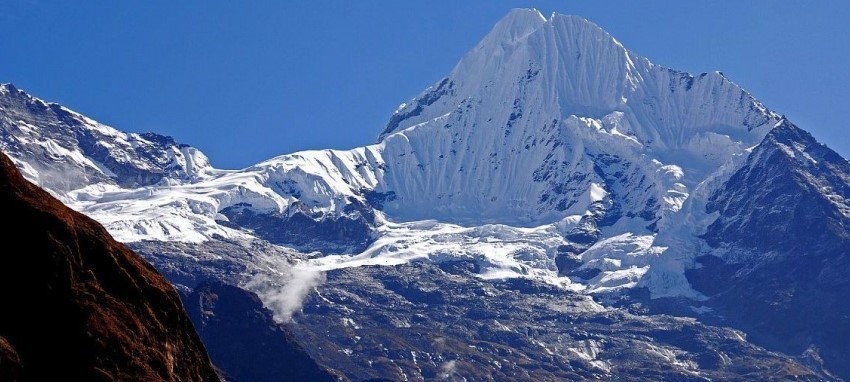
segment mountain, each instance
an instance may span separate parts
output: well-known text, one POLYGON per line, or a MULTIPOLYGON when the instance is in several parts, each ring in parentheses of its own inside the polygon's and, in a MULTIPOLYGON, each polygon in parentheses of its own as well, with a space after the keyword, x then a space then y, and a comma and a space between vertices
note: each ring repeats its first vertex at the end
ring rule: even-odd
POLYGON ((214 169, 199 151, 154 134, 126 135, 57 105, 43 102, 5 84, 0 91, 0 146, 30 178, 45 186, 70 206, 102 222, 111 233, 140 252, 187 294, 209 278, 254 291, 280 322, 286 322, 307 353, 351 378, 428 379, 455 375, 469 380, 583 378, 608 379, 783 379, 795 376, 819 381, 850 377, 842 362, 847 352, 846 314, 838 302, 850 297, 846 277, 846 227, 850 226, 848 162, 718 72, 693 75, 659 66, 631 51, 598 26, 582 18, 520 9, 509 12, 446 76, 395 111, 373 145, 346 150, 316 150, 283 155, 240 170, 214 169), (50 162, 60 163, 81 180, 67 186, 51 177, 50 162), (103 132, 94 141, 78 138, 87 131, 103 132), (97 156, 90 146, 109 148, 107 156, 97 156))
POLYGON ((263 307, 262 303, 256 295, 243 289, 214 281, 209 281, 201 284, 184 298, 186 308, 214 362, 236 381, 271 382, 301 381, 334 382, 340 380, 318 365, 301 347, 285 327, 274 322, 271 311, 263 307))
POLYGON ((218 376, 173 287, 148 264, 124 245, 113 240, 102 226, 91 219, 71 210, 47 193, 25 180, 7 157, 0 153, 0 201, 4 223, 0 238, 8 247, 0 259, 0 301, 4 312, 0 317, 0 377, 5 381, 72 380, 108 381, 121 380, 175 381, 219 381, 218 376))
POLYGON ((712 195, 707 209, 719 215, 703 236, 715 249, 715 257, 700 258, 702 267, 692 271, 695 286, 711 297, 723 314, 733 319, 760 341, 792 354, 815 352, 839 375, 850 376, 850 342, 850 309, 843 302, 850 294, 850 194, 850 163, 787 120, 780 125, 773 129, 761 144, 753 150, 744 166, 735 173, 727 184, 712 195))
POLYGON ((60 194, 91 185, 112 186, 133 188, 151 185, 162 181, 179 182, 202 176, 205 169, 210 167, 207 158, 197 150, 185 145, 179 145, 171 138, 151 133, 145 134, 127 134, 103 125, 59 105, 46 103, 29 95, 9 83, 0 87, 0 106, 5 112, 2 117, 3 151, 9 154, 25 175, 42 186, 60 194), (28 158, 25 163, 17 158, 28 158))

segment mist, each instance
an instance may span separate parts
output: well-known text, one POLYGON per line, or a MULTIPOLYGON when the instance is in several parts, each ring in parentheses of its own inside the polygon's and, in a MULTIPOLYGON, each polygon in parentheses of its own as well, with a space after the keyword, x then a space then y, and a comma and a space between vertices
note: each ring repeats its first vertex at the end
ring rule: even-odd
POLYGON ((273 311, 275 320, 280 323, 291 322, 293 314, 300 310, 305 299, 313 289, 322 284, 326 279, 325 273, 310 267, 289 264, 281 261, 277 263, 269 273, 257 273, 244 287, 258 295, 268 309, 273 311))

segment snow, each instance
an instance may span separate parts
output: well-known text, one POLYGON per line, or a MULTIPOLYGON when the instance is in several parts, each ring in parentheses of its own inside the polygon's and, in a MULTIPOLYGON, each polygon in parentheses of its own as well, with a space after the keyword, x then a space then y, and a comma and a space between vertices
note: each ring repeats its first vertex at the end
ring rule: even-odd
MULTIPOLYGON (((720 73, 692 75, 662 67, 630 51, 600 27, 580 17, 554 14, 547 19, 536 10, 513 10, 442 79, 414 99, 401 104, 376 144, 347 150, 311 150, 279 156, 238 171, 216 170, 198 149, 174 146, 168 153, 172 167, 181 169, 155 185, 124 189, 106 181, 51 188, 67 203, 101 222, 118 239, 125 242, 148 240, 189 242, 248 237, 252 234, 223 226, 221 210, 241 203, 259 212, 287 213, 293 207, 305 208, 318 219, 341 216, 352 203, 368 204, 367 193, 388 195, 379 213, 374 243, 362 253, 324 256, 306 261, 304 265, 320 271, 370 265, 391 266, 424 259, 435 262, 466 258, 481 266, 481 279, 532 278, 573 290, 601 293, 636 287, 648 287, 654 296, 702 297, 691 289, 683 274, 700 244, 696 236, 713 220, 703 212, 708 195, 743 164, 743 159, 781 119, 720 73), (576 227, 594 205, 617 202, 624 217, 602 229, 602 239, 581 255, 582 267, 602 270, 594 279, 581 282, 557 275, 554 259, 558 246, 569 243, 563 235, 576 227)), ((153 164, 131 157, 129 148, 151 143, 138 134, 126 134, 63 108, 103 137, 99 143, 119 159, 146 169, 153 164)), ((44 141, 45 151, 106 175, 115 176, 79 152, 44 141)), ((27 161, 16 160, 28 177, 50 188, 42 169, 27 161)), ((19 122, 16 138, 35 140, 34 126, 19 122)))
POLYGON ((642 169, 636 179, 660 167, 679 171, 650 176, 661 178, 647 194, 635 197, 635 206, 652 198, 663 201, 667 210, 678 212, 691 189, 724 164, 727 158, 759 142, 771 127, 771 121, 778 118, 740 88, 718 73, 693 76, 658 66, 631 52, 594 24, 575 16, 554 15, 546 20, 535 10, 513 10, 477 46, 467 54, 447 77, 398 110, 392 126, 381 136, 388 170, 382 186, 397 193, 396 202, 388 205, 388 214, 403 220, 430 218, 473 224, 494 222, 525 226, 549 223, 581 212, 588 207, 586 196, 593 180, 568 189, 565 197, 573 201, 585 199, 560 213, 553 212, 555 203, 534 198, 548 193, 555 185, 569 182, 554 174, 548 182, 534 182, 532 174, 544 164, 562 165, 557 174, 594 176, 592 166, 582 160, 586 153, 615 155, 642 169))
POLYGON ((558 277, 553 258, 557 246, 564 244, 564 239, 550 226, 531 228, 514 227, 503 225, 489 225, 468 227, 431 220, 403 223, 387 223, 379 228, 379 237, 367 250, 355 255, 331 255, 309 260, 308 264, 318 271, 373 265, 400 265, 416 260, 425 260, 437 262, 461 260, 468 260, 476 263, 481 270, 479 276, 487 280, 522 277, 532 278, 572 290, 581 290, 584 286, 577 285, 566 278, 558 277))
POLYGON ((595 367, 609 373, 611 367, 608 362, 599 359, 599 355, 604 351, 604 345, 598 341, 594 340, 584 340, 579 342, 579 346, 575 347, 571 347, 566 349, 570 354, 576 358, 581 359, 586 361, 595 367))

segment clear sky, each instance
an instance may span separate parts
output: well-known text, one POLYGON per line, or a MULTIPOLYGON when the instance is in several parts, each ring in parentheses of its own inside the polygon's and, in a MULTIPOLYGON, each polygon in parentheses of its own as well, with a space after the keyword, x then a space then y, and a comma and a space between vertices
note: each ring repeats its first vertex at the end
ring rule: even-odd
POLYGON ((435 0, 412 2, 368 1, 111 1, 6 0, 0 3, 0 82, 10 82, 41 98, 60 103, 107 124, 126 131, 155 131, 203 149, 218 168, 237 168, 292 151, 320 148, 349 148, 373 142, 395 108, 441 78, 512 7, 536 7, 546 14, 554 12, 584 16, 606 29, 630 49, 662 65, 695 73, 719 70, 763 101, 769 108, 784 114, 846 157, 850 156, 850 133, 847 115, 850 104, 850 1, 741 0, 723 1, 479 1, 435 0))

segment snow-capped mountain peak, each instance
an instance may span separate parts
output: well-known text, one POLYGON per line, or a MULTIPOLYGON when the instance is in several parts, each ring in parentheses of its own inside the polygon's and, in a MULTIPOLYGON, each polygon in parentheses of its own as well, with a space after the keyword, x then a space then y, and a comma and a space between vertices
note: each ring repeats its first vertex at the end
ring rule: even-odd
POLYGON ((586 114, 587 110, 604 110, 606 114, 622 103, 623 88, 635 83, 630 73, 632 64, 626 50, 613 37, 593 23, 580 17, 554 14, 548 19, 533 9, 514 9, 506 16, 469 52, 465 55, 447 77, 427 90, 415 100, 405 104, 395 112, 381 137, 442 115, 453 110, 461 100, 469 98, 482 99, 481 92, 494 93, 492 97, 507 102, 513 101, 517 89, 509 87, 522 79, 530 80, 542 73, 543 85, 553 98, 547 100, 553 108, 564 107, 566 111, 574 111, 578 114, 586 114))
POLYGON ((0 88, 0 130, 4 139, 0 140, 0 148, 11 156, 27 177, 61 196, 77 189, 95 185, 103 186, 138 187, 161 183, 170 184, 187 182, 203 178, 212 168, 207 157, 200 151, 190 146, 176 143, 172 138, 153 133, 125 133, 100 123, 55 103, 49 103, 30 95, 10 84, 2 84, 0 88))
POLYGON ((395 112, 380 137, 388 169, 378 189, 394 191, 395 201, 386 205, 387 214, 406 219, 435 218, 471 222, 496 222, 525 225, 548 223, 589 210, 590 204, 601 201, 589 196, 600 189, 629 216, 646 215, 647 225, 661 216, 657 210, 678 210, 686 194, 721 168, 728 159, 757 144, 779 118, 739 87, 717 72, 694 76, 658 66, 624 48, 618 41, 596 25, 580 17, 554 14, 546 20, 535 10, 515 10, 509 13, 446 77, 395 112), (617 182, 627 182, 652 178, 644 195, 635 195, 632 184, 625 184, 629 190, 614 190, 617 182), (595 167, 626 166, 615 179, 599 175, 595 167), (434 185, 435 173, 441 175, 440 182, 434 185), (399 158, 414 152, 414 157, 399 158))
MULTIPOLYGON (((314 150, 281 155, 241 170, 216 170, 200 151, 158 134, 125 134, 56 104, 46 103, 9 85, 0 85, 0 145, 27 177, 103 224, 116 238, 140 249, 184 287, 211 274, 244 283, 287 318, 327 271, 333 271, 338 294, 316 296, 317 305, 355 317, 374 308, 384 334, 387 322, 405 329, 431 319, 394 320, 395 311, 477 297, 483 308, 456 313, 471 319, 479 332, 482 317, 505 317, 492 303, 505 293, 520 292, 506 304, 519 317, 515 331, 495 320, 496 326, 529 343, 520 354, 543 345, 536 333, 550 317, 566 318, 569 327, 582 328, 559 305, 563 297, 580 294, 579 314, 608 311, 597 301, 639 301, 626 309, 644 310, 645 298, 674 297, 695 314, 753 323, 751 327, 772 328, 768 342, 787 337, 794 354, 813 354, 805 362, 823 368, 816 349, 823 348, 826 361, 841 367, 849 342, 824 340, 847 328, 848 267, 850 231, 850 163, 774 112, 719 72, 692 75, 660 66, 626 48, 597 25, 580 17, 554 14, 547 18, 534 9, 515 9, 502 19, 446 76, 394 111, 375 144, 347 150, 314 150), (276 288, 291 281, 300 296, 281 295, 276 288), (454 282, 473 287, 449 300, 442 297, 457 292, 454 282), (384 305, 387 290, 404 301, 391 306, 384 305), (351 293, 346 277, 366 298, 351 293)), ((644 344, 640 356, 660 357, 656 365, 677 365, 690 376, 712 377, 701 369, 743 370, 728 362, 728 342, 747 343, 737 332, 711 338, 677 324, 661 324, 676 333, 639 335, 674 340, 676 352, 644 344), (695 342, 721 340, 723 349, 692 356, 695 342)), ((607 340, 638 337, 613 335, 607 318, 601 321, 609 336, 582 347, 580 354, 606 373, 612 370, 604 353, 617 353, 607 340)), ((563 327, 552 326, 554 351, 544 346, 547 357, 563 353, 563 327)), ((357 324, 349 318, 336 333, 358 333, 357 324)), ((363 359, 363 354, 347 349, 344 359, 363 359)), ((801 370, 753 364, 757 370, 801 370)), ((445 321, 460 309, 435 312, 445 321)), ((329 320, 318 323, 325 339, 329 320)), ((571 379, 603 377, 595 372, 571 379)))
POLYGON ((541 14, 537 9, 529 9, 517 8, 508 12, 494 27, 478 46, 488 45, 484 42, 491 42, 494 44, 510 44, 525 38, 547 22, 546 17, 541 14))
MULTIPOLYGON (((749 152, 782 119, 720 73, 693 75, 661 67, 630 51, 600 27, 580 17, 554 14, 547 19, 534 9, 511 10, 448 75, 394 112, 375 145, 346 150, 309 151, 284 155, 238 171, 212 170, 203 154, 162 137, 120 133, 58 106, 36 113, 32 107, 42 101, 13 101, 21 97, 3 96, 5 147, 24 169, 46 162, 37 150, 16 146, 21 139, 32 142, 25 124, 48 126, 49 138, 66 148, 65 159, 89 178, 62 187, 38 177, 45 171, 36 168, 28 174, 79 209, 99 219, 121 240, 203 241, 255 235, 270 241, 303 249, 339 252, 396 261, 435 255, 428 251, 486 254, 494 251, 467 245, 443 247, 445 231, 451 237, 508 238, 523 234, 539 238, 512 247, 500 261, 484 254, 483 261, 511 274, 570 273, 558 268, 556 256, 567 256, 600 273, 588 280, 588 291, 608 291, 631 286, 646 286, 660 295, 694 295, 682 273, 699 243, 694 234, 705 230, 712 217, 704 210, 710 195, 742 166, 749 152), (441 227, 411 239, 408 233, 424 227, 441 227), (138 148, 155 147, 159 157, 138 148), (521 252, 528 263, 512 258, 521 252), (103 152, 89 147, 113 147, 103 152), (89 133, 94 139, 76 139, 89 133)), ((322 269, 354 264, 331 259, 322 269)))

